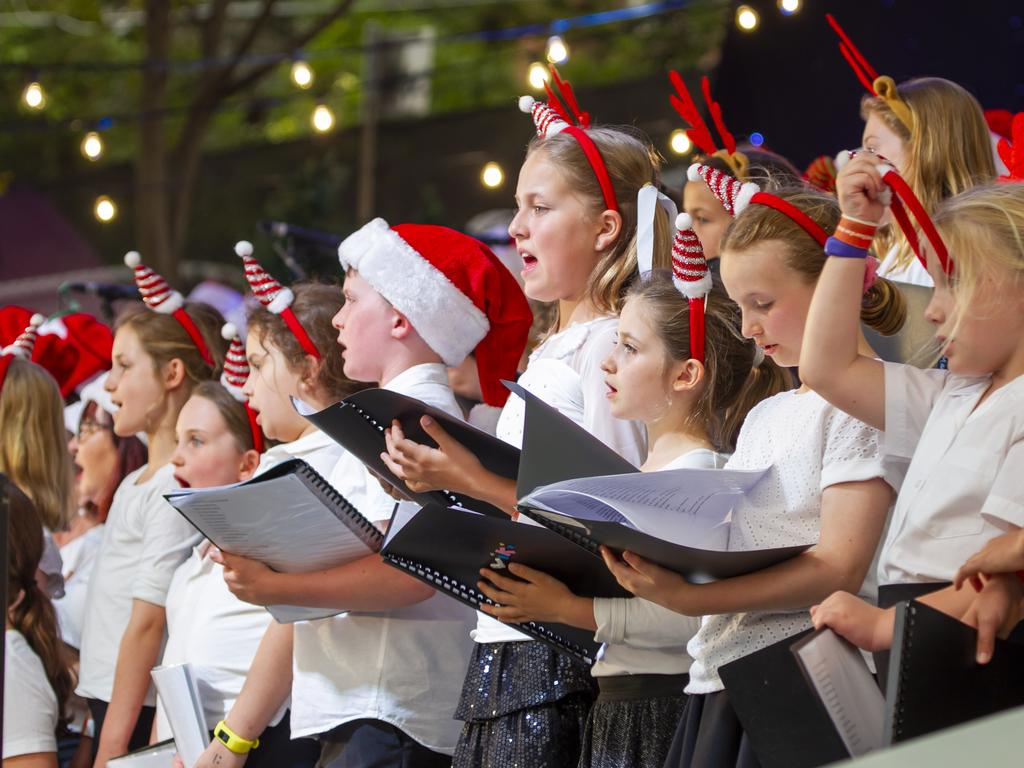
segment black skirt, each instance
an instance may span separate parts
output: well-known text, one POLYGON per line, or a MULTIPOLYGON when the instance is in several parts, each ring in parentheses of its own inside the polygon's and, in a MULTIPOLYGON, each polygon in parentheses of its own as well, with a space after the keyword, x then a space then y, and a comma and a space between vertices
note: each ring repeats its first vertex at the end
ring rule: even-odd
POLYGON ((509 768, 525 766, 532 768, 565 768, 578 763, 586 719, 594 698, 594 684, 588 666, 538 641, 475 644, 455 717, 465 723, 453 756, 453 768, 509 768))
POLYGON ((760 764, 728 698, 727 691, 688 696, 682 717, 664 764, 665 768, 760 768, 760 764))
POLYGON ((665 675, 645 674, 598 678, 600 692, 588 719, 578 768, 662 768, 686 701, 684 690, 689 675, 665 675))

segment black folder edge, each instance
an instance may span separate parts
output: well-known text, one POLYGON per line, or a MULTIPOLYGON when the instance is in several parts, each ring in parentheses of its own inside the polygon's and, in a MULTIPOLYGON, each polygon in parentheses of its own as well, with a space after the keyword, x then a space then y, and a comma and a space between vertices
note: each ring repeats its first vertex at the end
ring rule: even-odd
POLYGON ((297 407, 293 397, 293 407, 306 419, 355 456, 375 475, 382 478, 411 500, 421 505, 461 506, 491 516, 505 515, 502 511, 485 502, 465 495, 442 490, 422 493, 411 491, 404 482, 390 471, 379 456, 385 450, 383 432, 395 418, 399 421, 407 437, 421 444, 436 447, 435 441, 424 431, 419 422, 423 415, 429 415, 452 437, 470 450, 487 469, 503 477, 513 479, 517 476, 520 452, 513 446, 437 408, 407 396, 385 389, 375 388, 364 390, 314 413, 305 413, 297 407), (334 412, 352 407, 365 425, 373 431, 372 448, 367 445, 369 432, 358 435, 350 435, 336 428, 334 412))
MULTIPOLYGON (((474 585, 463 584, 452 579, 447 583, 439 583, 422 565, 411 559, 388 552, 388 544, 380 552, 385 563, 403 571, 432 587, 439 593, 479 611, 481 602, 493 606, 497 604, 476 589, 474 585), (455 591, 452 587, 453 583, 463 589, 462 593, 455 591)), ((566 639, 546 624, 539 622, 528 622, 523 624, 511 623, 492 617, 509 627, 547 644, 559 652, 567 654, 589 665, 593 665, 601 645, 596 641, 590 641, 584 645, 566 639)), ((430 507, 424 507, 417 514, 429 511, 430 507)), ((394 516, 389 524, 389 540, 391 524, 394 520, 394 516)), ((561 627, 566 625, 552 624, 553 627, 561 627)), ((568 628, 577 631, 587 631, 577 628, 568 628)))

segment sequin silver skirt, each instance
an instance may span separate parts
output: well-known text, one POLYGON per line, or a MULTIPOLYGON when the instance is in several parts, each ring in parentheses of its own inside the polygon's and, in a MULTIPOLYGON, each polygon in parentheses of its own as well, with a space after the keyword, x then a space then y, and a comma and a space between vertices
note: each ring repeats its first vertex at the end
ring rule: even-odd
POLYGON ((594 697, 594 684, 587 666, 538 641, 478 644, 474 648, 455 718, 465 722, 453 759, 453 768, 566 768, 578 762, 586 720, 594 697))

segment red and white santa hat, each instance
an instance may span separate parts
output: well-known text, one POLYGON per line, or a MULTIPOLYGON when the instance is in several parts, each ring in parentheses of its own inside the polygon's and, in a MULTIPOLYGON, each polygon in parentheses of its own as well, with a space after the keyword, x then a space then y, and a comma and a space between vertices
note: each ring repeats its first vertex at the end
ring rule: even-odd
POLYGON ((272 313, 280 316, 295 336, 305 352, 319 359, 321 354, 291 308, 294 298, 294 293, 269 274, 253 256, 253 247, 250 242, 242 240, 237 242, 234 249, 236 254, 243 260, 245 276, 255 296, 266 309, 272 313))
POLYGON ((247 396, 243 393, 243 388, 250 374, 250 370, 245 351, 245 347, 235 325, 229 322, 223 325, 221 331, 222 337, 230 343, 226 356, 220 380, 221 385, 238 401, 244 404, 248 418, 254 447, 261 454, 265 448, 261 429, 256 420, 256 414, 249 406, 247 396))
POLYGON ((130 251, 124 255, 124 263, 134 270, 134 278, 143 300, 150 309, 159 313, 173 316, 182 326, 193 342, 206 363, 215 369, 216 364, 207 344, 197 326, 184 308, 184 298, 179 292, 173 289, 161 275, 142 263, 140 254, 136 251, 130 251))
POLYGON ((448 367, 458 366, 471 353, 475 354, 484 404, 501 408, 509 392, 500 384, 501 379, 514 379, 533 318, 529 305, 513 275, 483 243, 456 230, 434 225, 403 224, 392 227, 382 218, 372 220, 342 242, 338 250, 343 269, 353 269, 410 321, 415 330, 448 367))
POLYGON ((0 390, 6 376, 7 370, 12 360, 18 358, 28 361, 31 359, 38 334, 38 328, 44 323, 45 319, 41 314, 34 314, 25 328, 13 342, 0 350, 0 390))

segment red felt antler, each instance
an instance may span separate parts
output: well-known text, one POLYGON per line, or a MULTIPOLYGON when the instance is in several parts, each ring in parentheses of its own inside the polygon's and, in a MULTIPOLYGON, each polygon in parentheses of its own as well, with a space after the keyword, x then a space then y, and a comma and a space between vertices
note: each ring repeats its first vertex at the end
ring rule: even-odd
POLYGON ((718 149, 710 132, 691 96, 685 83, 679 73, 673 70, 668 73, 677 94, 670 94, 670 103, 688 127, 686 133, 691 141, 707 155, 713 155, 718 149))
POLYGON ((999 156, 1008 169, 1009 173, 999 177, 999 181, 1024 181, 1024 111, 1015 115, 1012 120, 1010 133, 1012 138, 1012 142, 1003 137, 999 140, 997 148, 999 156))
POLYGON ((570 82, 561 78, 555 66, 550 66, 551 79, 545 82, 545 89, 549 99, 549 106, 556 110, 563 119, 571 125, 576 125, 583 128, 590 127, 590 115, 580 109, 570 82), (554 82, 557 92, 550 85, 550 81, 554 82))
POLYGON ((736 152, 736 142, 733 136, 724 123, 720 104, 712 99, 710 91, 710 86, 708 77, 704 76, 701 83, 702 91, 711 116, 717 130, 728 153, 731 155, 736 152))
POLYGON ((869 93, 876 95, 874 90, 873 83, 878 77, 877 73, 831 14, 826 14, 827 21, 840 39, 839 50, 859 80, 869 93))

